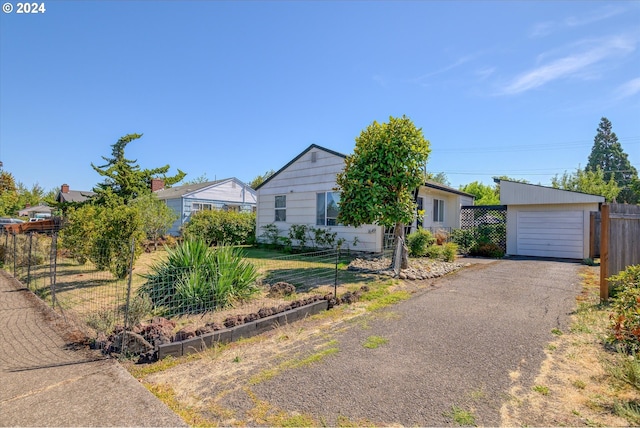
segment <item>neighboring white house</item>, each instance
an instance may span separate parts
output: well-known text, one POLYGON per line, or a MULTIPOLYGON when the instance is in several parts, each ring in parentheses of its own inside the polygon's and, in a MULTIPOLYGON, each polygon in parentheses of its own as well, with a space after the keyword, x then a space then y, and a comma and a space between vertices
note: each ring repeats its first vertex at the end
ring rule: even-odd
POLYGON ((164 200, 167 204, 179 217, 174 223, 168 233, 175 236, 180 234, 180 230, 183 224, 189 221, 192 214, 201 210, 220 210, 242 212, 256 212, 256 193, 250 186, 233 177, 225 179, 194 184, 190 184, 163 189, 162 180, 156 179, 152 180, 152 189, 160 200, 164 200))
MULTIPOLYGON (((337 233, 337 237, 345 240, 345 244, 358 251, 379 252, 383 250, 384 228, 376 225, 364 225, 357 228, 338 224, 337 217, 339 210, 340 193, 337 189, 336 175, 344 169, 345 155, 317 145, 313 144, 306 149, 256 188, 258 198, 256 223, 258 240, 264 231, 263 227, 270 224, 276 225, 281 236, 288 236, 288 231, 291 225, 306 225, 311 227, 326 228, 337 233), (354 238, 357 238, 357 246, 353 246, 354 238)), ((439 184, 429 182, 419 187, 417 198, 418 209, 425 210, 422 227, 435 229, 442 228, 458 228, 460 224, 460 206, 473 204, 473 196, 439 184)))
POLYGON ((496 179, 500 187, 500 203, 507 206, 507 255, 513 255, 580 259, 589 258, 590 212, 599 210, 600 204, 605 202, 605 197, 535 185, 496 179))

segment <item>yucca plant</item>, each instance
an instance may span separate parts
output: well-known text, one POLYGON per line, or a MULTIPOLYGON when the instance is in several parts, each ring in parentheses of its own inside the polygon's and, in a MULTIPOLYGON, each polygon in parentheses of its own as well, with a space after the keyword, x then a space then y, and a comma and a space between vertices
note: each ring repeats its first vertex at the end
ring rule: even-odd
POLYGON ((237 301, 247 300, 259 290, 255 283, 258 273, 254 265, 247 261, 243 249, 226 246, 211 248, 201 238, 185 241, 174 249, 168 249, 168 259, 152 267, 151 272, 142 276, 148 281, 140 288, 139 293, 148 295, 155 307, 170 315, 201 312, 226 307, 237 301))

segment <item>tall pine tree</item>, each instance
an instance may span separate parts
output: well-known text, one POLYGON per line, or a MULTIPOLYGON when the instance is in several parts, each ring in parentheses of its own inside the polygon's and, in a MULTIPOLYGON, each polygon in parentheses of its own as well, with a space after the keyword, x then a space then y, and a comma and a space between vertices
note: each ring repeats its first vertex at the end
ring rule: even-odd
POLYGON ((640 196, 634 190, 632 186, 638 179, 638 173, 635 167, 632 166, 616 135, 612 130, 612 124, 606 117, 602 117, 594 140, 594 144, 585 170, 595 172, 600 168, 604 173, 604 182, 609 181, 612 176, 617 184, 621 189, 616 202, 631 203, 638 203, 640 196))
POLYGON ((116 195, 126 204, 137 197, 151 193, 151 179, 157 177, 162 178, 167 188, 183 179, 186 174, 178 169, 178 174, 171 176, 166 175, 170 167, 169 165, 151 169, 141 169, 136 160, 127 159, 124 154, 126 146, 131 142, 141 137, 143 134, 127 134, 112 145, 112 158, 102 157, 108 163, 102 166, 91 165, 96 172, 105 178, 104 182, 99 184, 93 189, 96 194, 92 199, 102 206, 111 195, 116 195))

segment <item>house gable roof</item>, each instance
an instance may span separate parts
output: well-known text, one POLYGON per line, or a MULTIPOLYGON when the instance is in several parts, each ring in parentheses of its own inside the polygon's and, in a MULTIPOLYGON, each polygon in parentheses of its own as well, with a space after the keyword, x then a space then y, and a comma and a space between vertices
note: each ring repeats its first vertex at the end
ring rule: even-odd
POLYGON ((423 186, 450 193, 462 196, 471 197, 469 198, 475 199, 475 196, 473 195, 436 182, 430 181, 425 181, 423 186))
MULTIPOLYGON (((314 144, 312 144, 272 175, 262 183, 257 186, 255 190, 259 189, 279 174, 297 161, 310 151, 314 149, 321 150, 344 159, 348 155, 314 144)), ((475 198, 475 196, 441 184, 431 181, 427 181, 422 185, 435 189, 453 194, 475 198)))
POLYGON ((255 190, 258 190, 271 180, 298 160, 311 150, 316 149, 324 151, 331 154, 345 159, 347 155, 337 152, 315 144, 311 144, 311 145, 280 169, 269 177, 259 185, 257 186, 255 190))
POLYGON ((155 192, 159 199, 164 200, 181 198, 189 195, 192 193, 216 186, 230 181, 234 181, 242 186, 244 186, 253 193, 253 189, 249 186, 238 179, 234 177, 194 184, 188 184, 161 189, 155 192))
POLYGON ((604 203, 605 199, 603 196, 595 195, 543 186, 500 179, 493 180, 500 185, 500 203, 503 205, 524 205, 547 204, 586 203, 604 203))

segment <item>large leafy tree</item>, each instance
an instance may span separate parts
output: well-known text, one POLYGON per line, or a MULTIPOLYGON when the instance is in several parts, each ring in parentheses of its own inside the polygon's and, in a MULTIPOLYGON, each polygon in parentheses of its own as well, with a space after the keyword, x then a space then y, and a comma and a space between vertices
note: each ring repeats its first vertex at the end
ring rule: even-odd
MULTIPOLYGON (((396 242, 404 236, 404 225, 412 222, 416 207, 413 192, 422 183, 424 166, 430 152, 430 142, 424 138, 421 128, 417 128, 409 118, 403 116, 399 118, 390 117, 388 123, 373 122, 357 137, 354 154, 346 157, 344 170, 337 175, 337 183, 341 191, 339 218, 340 223, 357 227, 364 224, 378 224, 389 227, 395 226, 396 242)), ((400 260, 394 260, 394 264, 406 269, 408 264, 406 244, 404 245, 400 260)))
POLYGON ((99 184, 93 189, 96 194, 92 199, 99 204, 105 204, 107 191, 121 199, 126 204, 140 196, 151 193, 151 178, 162 178, 167 188, 183 179, 186 174, 178 169, 178 173, 172 177, 166 175, 170 167, 169 165, 151 169, 141 169, 136 160, 130 160, 125 157, 125 148, 131 142, 142 137, 142 134, 129 134, 124 136, 112 145, 112 158, 102 157, 107 163, 102 166, 91 165, 96 172, 105 178, 104 182, 99 184))
POLYGON ((634 192, 633 185, 634 181, 638 179, 638 173, 635 167, 632 166, 616 135, 612 130, 612 124, 606 117, 602 117, 594 141, 593 147, 588 159, 588 163, 585 169, 587 171, 596 172, 599 167, 604 173, 604 181, 609 182, 612 177, 615 181, 621 190, 617 198, 618 202, 637 203, 640 199, 640 195, 634 192))
POLYGON ((484 184, 478 181, 473 182, 460 187, 461 191, 471 194, 475 196, 474 205, 499 205, 500 203, 499 189, 497 185, 493 186, 484 184))
POLYGON ((13 175, 5 170, 0 169, 0 216, 14 216, 20 208, 18 190, 13 175))
POLYGON ((612 174, 607 181, 605 178, 605 173, 598 166, 595 171, 583 170, 578 167, 574 173, 569 173, 565 172, 561 177, 557 175, 552 178, 552 187, 559 189, 574 191, 590 194, 604 196, 607 201, 611 201, 615 200, 621 190, 615 181, 612 174))

